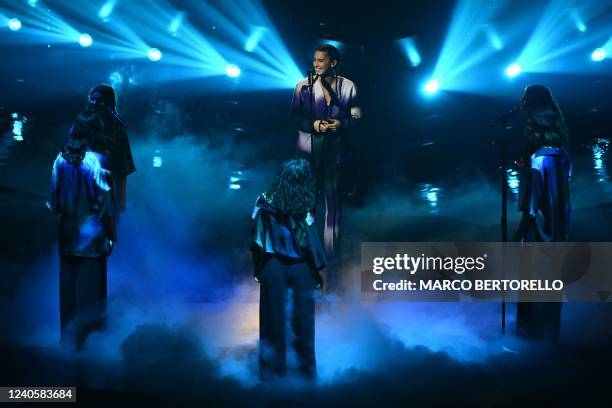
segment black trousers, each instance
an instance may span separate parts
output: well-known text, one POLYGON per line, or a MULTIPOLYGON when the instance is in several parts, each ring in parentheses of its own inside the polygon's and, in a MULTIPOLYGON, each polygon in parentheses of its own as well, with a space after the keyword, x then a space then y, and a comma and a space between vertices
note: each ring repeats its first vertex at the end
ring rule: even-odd
POLYGON ((314 301, 315 283, 309 267, 305 262, 294 264, 284 263, 274 257, 268 261, 261 274, 260 299, 259 315, 260 319, 260 375, 262 380, 266 380, 276 375, 281 376, 286 374, 287 370, 286 360, 288 335, 286 322, 287 318, 286 314, 288 295, 288 289, 292 289, 292 300, 291 325, 293 333, 293 346, 296 352, 300 374, 308 379, 314 378, 316 373, 314 338, 315 330, 314 320, 315 308, 314 301))
POLYGON ((562 302, 520 302, 517 304, 516 321, 516 334, 520 337, 536 340, 548 340, 553 342, 557 342, 559 338, 562 302))
POLYGON ((71 343, 75 345, 77 349, 82 349, 88 335, 95 331, 104 330, 106 325, 107 278, 106 257, 82 257, 66 255, 60 255, 60 317, 62 340, 64 344, 71 343))

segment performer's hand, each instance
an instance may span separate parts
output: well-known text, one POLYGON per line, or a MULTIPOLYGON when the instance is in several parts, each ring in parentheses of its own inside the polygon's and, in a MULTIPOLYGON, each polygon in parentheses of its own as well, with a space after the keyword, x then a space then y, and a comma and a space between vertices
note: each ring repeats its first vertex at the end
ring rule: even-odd
POLYGON ((327 121, 328 125, 328 130, 334 132, 341 127, 341 121, 337 119, 330 119, 327 121))
POLYGON ((324 133, 327 132, 329 124, 326 121, 322 120, 316 120, 313 124, 313 126, 316 132, 320 133, 324 133))

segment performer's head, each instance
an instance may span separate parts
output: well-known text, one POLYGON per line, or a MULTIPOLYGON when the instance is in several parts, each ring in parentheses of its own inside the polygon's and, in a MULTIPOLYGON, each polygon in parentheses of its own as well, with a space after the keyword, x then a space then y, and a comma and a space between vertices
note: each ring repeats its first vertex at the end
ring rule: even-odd
POLYGON ((544 143, 555 146, 568 144, 569 137, 563 114, 557 102, 554 98, 550 89, 543 85, 539 84, 530 85, 525 88, 521 102, 522 110, 527 112, 528 116, 528 127, 535 130, 540 130, 545 137, 544 143))
POLYGON ((330 44, 325 44, 318 46, 314 53, 313 66, 317 75, 324 77, 336 74, 336 69, 338 64, 340 60, 340 53, 337 48, 330 44))
POLYGON ((543 85, 537 84, 530 85, 525 88, 521 101, 523 110, 528 112, 545 109, 556 109, 556 104, 552 96, 550 89, 543 85))
POLYGON ((116 97, 114 89, 110 85, 104 84, 100 84, 91 89, 88 100, 88 106, 89 108, 99 112, 102 112, 109 108, 114 111, 116 107, 116 97))
POLYGON ((267 191, 266 196, 271 200, 271 204, 283 212, 292 215, 302 217, 315 206, 315 186, 314 179, 309 162, 303 159, 294 159, 284 162, 276 178, 272 183, 267 191))
POLYGON ((103 129, 103 124, 101 119, 96 113, 89 111, 85 111, 77 116, 69 132, 69 137, 62 150, 62 156, 68 161, 75 165, 81 162, 84 157, 88 147, 92 148, 92 150, 96 150, 96 147, 101 148, 100 144, 103 143, 104 138, 103 129))

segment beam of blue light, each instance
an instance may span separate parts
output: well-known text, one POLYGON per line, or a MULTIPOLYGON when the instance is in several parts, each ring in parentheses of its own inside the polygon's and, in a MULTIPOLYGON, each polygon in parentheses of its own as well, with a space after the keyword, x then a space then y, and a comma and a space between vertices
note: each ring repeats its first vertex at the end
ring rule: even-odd
POLYGON ((420 55, 417 49, 416 44, 414 38, 405 38, 398 40, 398 44, 399 44, 409 62, 410 62, 411 66, 416 67, 420 65, 422 60, 420 55))
POLYGON ((496 46, 491 47, 487 43, 482 41, 483 29, 489 26, 495 17, 503 11, 508 2, 503 0, 498 3, 498 7, 483 7, 482 1, 474 0, 459 0, 454 10, 447 34, 433 72, 433 77, 444 83, 444 90, 466 90, 462 83, 465 76, 459 74, 483 61, 497 50, 496 46))
POLYGON ((591 59, 596 62, 600 62, 606 59, 607 55, 606 49, 602 48, 598 48, 593 51, 591 55, 591 59))
POLYGON ((11 31, 17 31, 21 29, 22 28, 22 24, 20 20, 17 18, 10 18, 8 22, 8 26, 11 31))
POLYGON ((38 2, 38 0, 28 0, 28 5, 31 7, 36 7, 38 2))
POLYGON ((521 65, 517 63, 511 63, 506 69, 506 75, 510 77, 515 77, 519 75, 521 73, 522 69, 521 65))
POLYGON ((230 59, 241 67, 244 72, 249 71, 249 77, 254 81, 243 81, 241 86, 259 88, 293 88, 298 81, 305 78, 294 61, 259 0, 238 0, 234 2, 220 2, 215 6, 208 4, 195 10, 201 18, 209 24, 216 27, 215 33, 224 39, 221 44, 216 44, 219 52, 223 54, 226 59, 230 59), (259 40, 256 47, 247 55, 240 54, 237 50, 243 49, 249 37, 252 33, 253 26, 266 27, 265 34, 259 40), (261 81, 268 77, 267 81, 261 81))
POLYGON ((171 4, 162 0, 152 3, 147 3, 146 7, 139 5, 128 8, 124 11, 131 21, 133 26, 138 32, 164 50, 164 65, 171 65, 177 69, 158 78, 160 81, 177 80, 218 75, 225 75, 224 69, 228 63, 219 53, 213 43, 191 24, 187 17, 192 13, 181 12, 173 8, 171 4), (166 22, 175 19, 180 15, 182 17, 176 35, 171 37, 166 34, 168 27, 165 27, 166 22))
POLYGON ((88 34, 86 33, 84 33, 80 35, 79 40, 79 44, 83 47, 88 47, 92 45, 93 41, 92 37, 88 34))
POLYGON ((103 20, 107 20, 113 11, 116 5, 118 0, 107 0, 100 9, 98 13, 98 17, 103 20))
POLYGON ((253 52, 256 48, 259 42, 267 30, 267 27, 258 26, 254 26, 251 34, 246 41, 244 47, 245 51, 249 52, 253 52))
POLYGON ((580 10, 575 7, 575 2, 571 0, 557 0, 549 3, 542 14, 531 35, 522 50, 517 60, 521 66, 523 72, 569 72, 584 73, 588 72, 587 68, 580 69, 580 65, 575 62, 583 59, 571 60, 571 53, 601 39, 602 34, 606 34, 610 31, 595 30, 592 26, 588 34, 582 34, 576 38, 576 28, 580 29, 580 23, 584 24, 586 29, 586 19, 595 17, 603 13, 609 12, 609 6, 606 2, 586 1, 580 4, 580 10))
MULTIPOLYGON (((22 29, 23 35, 19 38, 18 42, 23 43, 40 43, 45 44, 68 43, 74 43, 78 42, 81 33, 77 30, 63 18, 52 10, 45 7, 31 7, 25 2, 15 2, 13 5, 15 10, 19 12, 20 16, 26 20, 27 24, 22 29)), ((18 27, 21 28, 21 23, 9 28, 13 29, 18 27)))
MULTIPOLYGON (((113 19, 108 19, 102 23, 98 17, 97 5, 92 2, 75 2, 62 5, 67 12, 72 15, 79 15, 79 24, 87 24, 89 34, 96 38, 96 49, 105 53, 97 54, 99 58, 108 58, 109 51, 113 59, 135 59, 142 58, 147 55, 148 51, 151 47, 137 34, 139 22, 136 18, 130 19, 130 23, 128 24, 122 13, 113 12, 113 19)), ((132 7, 124 7, 127 11, 132 7)))

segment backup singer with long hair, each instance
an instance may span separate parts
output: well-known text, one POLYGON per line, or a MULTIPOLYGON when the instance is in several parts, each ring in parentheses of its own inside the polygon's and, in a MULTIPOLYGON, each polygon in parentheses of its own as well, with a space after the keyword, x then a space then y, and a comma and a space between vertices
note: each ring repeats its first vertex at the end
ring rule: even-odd
POLYGON ((311 380, 316 374, 314 339, 314 290, 323 286, 319 271, 326 266, 325 255, 313 226, 313 219, 309 211, 313 206, 315 197, 314 182, 309 163, 303 159, 295 159, 284 163, 278 175, 267 191, 258 197, 252 216, 251 248, 255 272, 255 280, 260 283, 260 373, 263 380, 287 373, 286 358, 286 309, 288 292, 291 288, 293 306, 291 319, 294 338, 293 344, 298 357, 299 374, 311 380))
MULTIPOLYGON (((526 135, 525 164, 521 181, 519 208, 523 216, 514 240, 526 242, 561 242, 568 241, 571 209, 569 183, 572 171, 571 161, 567 151, 569 137, 566 124, 561 109, 548 88, 542 85, 531 85, 525 89, 522 100, 522 110, 526 111, 528 118, 525 131, 526 135)), ((524 337, 557 341, 560 329, 561 302, 535 303, 522 303, 517 304, 517 335, 524 337)))
POLYGON ((47 205, 50 210, 59 216, 60 292, 60 317, 62 340, 66 345, 73 340, 78 350, 82 348, 88 335, 93 331, 103 329, 106 323, 107 278, 106 261, 116 240, 114 217, 114 207, 110 174, 102 167, 107 158, 88 149, 89 142, 97 139, 102 128, 101 119, 96 113, 86 112, 78 116, 71 129, 69 138, 54 162, 47 205))

